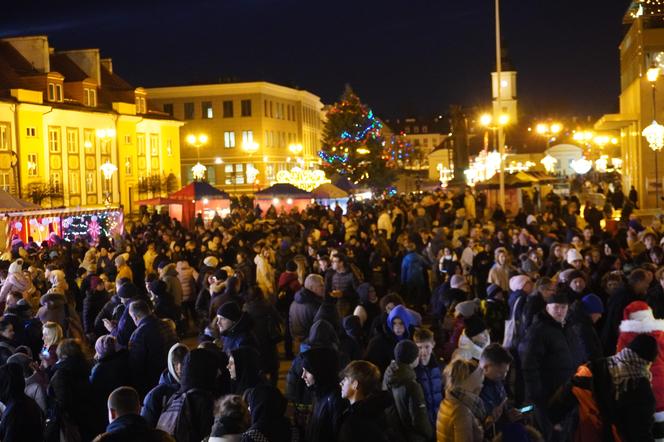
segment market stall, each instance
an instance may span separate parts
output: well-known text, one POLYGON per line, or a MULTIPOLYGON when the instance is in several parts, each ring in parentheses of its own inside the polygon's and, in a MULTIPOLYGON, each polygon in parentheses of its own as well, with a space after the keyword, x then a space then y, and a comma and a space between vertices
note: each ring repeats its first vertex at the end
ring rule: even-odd
POLYGON ((282 210, 289 211, 294 208, 301 210, 305 209, 308 205, 312 203, 312 193, 298 188, 291 184, 283 183, 277 183, 270 187, 262 190, 255 193, 255 202, 265 214, 270 206, 274 206, 279 214, 282 210))
POLYGON ((341 207, 344 213, 346 213, 349 194, 345 191, 330 183, 326 183, 319 186, 311 192, 313 198, 318 204, 332 208, 337 204, 341 207))

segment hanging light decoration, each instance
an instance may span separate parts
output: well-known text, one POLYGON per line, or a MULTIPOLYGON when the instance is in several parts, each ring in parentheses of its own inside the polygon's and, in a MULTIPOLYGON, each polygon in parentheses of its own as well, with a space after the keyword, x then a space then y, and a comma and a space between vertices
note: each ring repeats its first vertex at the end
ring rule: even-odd
POLYGON ((442 163, 438 163, 436 167, 439 172, 439 180, 443 188, 446 188, 448 183, 452 180, 454 174, 453 165, 451 164, 449 168, 444 166, 442 163))
POLYGON ((608 155, 601 155, 600 158, 595 161, 595 168, 597 172, 603 173, 607 172, 608 164, 608 155))
POLYGON ((661 150, 664 146, 664 127, 655 121, 653 121, 650 125, 643 129, 642 134, 646 139, 650 147, 653 151, 657 151, 661 150))
POLYGON ((192 175, 195 181, 199 181, 204 179, 207 168, 199 162, 197 162, 192 168, 192 175))

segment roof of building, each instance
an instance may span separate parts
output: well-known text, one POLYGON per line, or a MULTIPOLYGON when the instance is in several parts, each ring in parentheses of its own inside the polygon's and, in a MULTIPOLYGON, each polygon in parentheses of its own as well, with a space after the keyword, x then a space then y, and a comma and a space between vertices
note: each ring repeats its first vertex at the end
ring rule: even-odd
POLYGON ((58 53, 52 53, 49 58, 51 71, 55 71, 61 74, 65 77, 65 82, 80 82, 90 77, 70 58, 66 54, 58 53))

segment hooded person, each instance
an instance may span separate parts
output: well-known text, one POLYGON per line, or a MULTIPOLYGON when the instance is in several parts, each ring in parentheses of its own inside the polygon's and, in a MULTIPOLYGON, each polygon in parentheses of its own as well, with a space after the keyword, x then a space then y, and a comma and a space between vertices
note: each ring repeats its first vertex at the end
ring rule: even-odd
POLYGON ((465 328, 459 339, 459 343, 457 348, 452 355, 452 360, 458 359, 471 360, 475 360, 479 361, 483 351, 490 343, 490 334, 481 316, 476 314, 465 320, 465 328))
POLYGON ((360 318, 354 315, 349 315, 342 319, 342 323, 343 331, 339 337, 341 345, 341 351, 347 356, 349 360, 361 360, 364 353, 364 346, 363 331, 360 318))
POLYGON ((308 350, 303 355, 303 365, 302 376, 307 386, 313 393, 313 405, 312 414, 307 424, 306 431, 306 439, 311 441, 332 442, 337 440, 338 424, 340 417, 347 405, 346 401, 341 399, 338 375, 339 367, 339 360, 337 352, 330 348, 319 347, 308 350))
POLYGON ((148 392, 144 399, 141 411, 141 415, 148 423, 150 427, 155 428, 158 422, 160 414, 169 398, 180 389, 180 381, 185 358, 189 351, 188 347, 181 343, 176 343, 169 349, 167 363, 167 369, 161 374, 158 385, 148 392))
POLYGON ((125 347, 128 346, 131 336, 137 327, 135 323, 129 315, 129 305, 133 301, 139 299, 139 292, 137 287, 130 281, 129 281, 119 286, 117 293, 122 305, 120 316, 116 326, 109 332, 117 338, 118 345, 125 347))
POLYGON ((94 403, 98 407, 98 411, 104 415, 106 401, 112 391, 124 385, 130 385, 131 382, 128 350, 122 348, 118 348, 116 338, 111 335, 104 335, 97 339, 95 346, 95 357, 96 363, 92 368, 89 379, 91 385, 94 403))
POLYGON ((288 402, 281 392, 276 387, 269 385, 261 385, 250 390, 246 396, 251 415, 251 425, 249 429, 242 434, 242 442, 294 442, 299 440, 298 430, 292 426, 289 419, 285 416, 288 402))
POLYGON ((394 405, 387 410, 388 421, 398 423, 401 433, 408 442, 429 441, 433 435, 433 429, 428 414, 423 391, 421 386, 417 381, 414 369, 419 363, 419 350, 416 344, 408 339, 404 339, 395 346, 393 354, 394 358, 385 371, 383 382, 383 390, 387 390, 392 396, 394 405))
POLYGON ((23 271, 24 260, 21 257, 10 264, 7 275, 0 288, 0 311, 4 311, 4 305, 6 301, 7 295, 13 292, 20 292, 25 298, 30 298, 37 292, 31 280, 23 271))
POLYGON ((170 319, 176 322, 180 319, 179 310, 171 293, 168 291, 166 282, 161 279, 155 279, 148 284, 148 289, 154 300, 155 310, 154 312, 156 316, 162 319, 170 319))
POLYGON ((387 328, 385 332, 372 338, 367 347, 365 359, 377 365, 383 373, 392 359, 395 346, 399 342, 410 337, 412 332, 413 328, 421 324, 421 320, 414 316, 413 312, 402 305, 397 305, 390 311, 386 322, 387 328))
POLYGON ((48 385, 48 377, 41 371, 36 369, 37 367, 30 355, 18 351, 7 360, 7 364, 16 364, 20 366, 23 371, 23 375, 25 380, 25 394, 35 401, 45 415, 47 411, 47 406, 46 389, 48 385))
POLYGON ((240 347, 230 352, 228 368, 232 382, 231 386, 233 394, 243 395, 245 391, 258 385, 264 382, 260 373, 260 354, 254 347, 240 347))
POLYGON ((96 337, 95 328, 95 320, 97 316, 102 310, 109 299, 109 294, 105 289, 103 280, 97 276, 94 275, 90 277, 88 290, 83 301, 83 310, 82 314, 83 328, 86 336, 96 337))
POLYGON ((182 303, 183 295, 183 291, 182 286, 178 277, 178 273, 175 263, 170 263, 166 261, 161 261, 158 266, 158 270, 160 275, 160 279, 166 284, 165 290, 170 296, 175 306, 179 309, 182 303))
POLYGON ((181 410, 189 410, 185 413, 179 413, 176 426, 172 435, 179 442, 199 442, 210 434, 214 419, 215 384, 219 368, 218 359, 212 352, 206 349, 194 349, 185 356, 180 381, 180 388, 171 398, 159 420, 157 428, 166 430, 163 425, 163 418, 168 415, 170 406, 178 396, 185 395, 181 410))
POLYGON ((653 362, 650 368, 652 376, 652 388, 655 399, 655 424, 653 433, 656 439, 664 438, 664 320, 654 318, 651 308, 643 301, 633 301, 624 310, 622 323, 620 323, 618 341, 616 350, 619 352, 629 345, 639 334, 647 334, 656 339, 658 350, 657 358, 653 362))
POLYGON ((381 312, 379 304, 379 299, 373 286, 368 283, 363 283, 358 286, 356 290, 359 300, 358 304, 353 312, 354 315, 359 317, 366 336, 368 335, 372 324, 375 318, 379 316, 381 312))
POLYGON ((11 441, 40 442, 44 440, 44 431, 42 413, 36 402, 25 394, 25 382, 21 366, 13 363, 0 366, 0 400, 5 406, 0 423, 0 440, 9 442, 11 441))

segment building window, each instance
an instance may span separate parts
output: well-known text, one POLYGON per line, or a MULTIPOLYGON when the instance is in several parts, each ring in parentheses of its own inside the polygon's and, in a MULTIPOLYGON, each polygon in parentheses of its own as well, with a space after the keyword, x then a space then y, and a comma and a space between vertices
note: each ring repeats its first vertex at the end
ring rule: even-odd
POLYGON ((151 156, 158 156, 159 154, 159 136, 156 134, 151 134, 150 136, 150 140, 151 156))
POLYGON ((233 165, 231 164, 226 164, 224 167, 224 175, 225 173, 224 182, 227 186, 228 185, 232 184, 233 168, 233 165))
POLYGON ((138 114, 142 114, 147 113, 146 100, 146 98, 141 96, 137 96, 136 99, 136 113, 138 114))
POLYGON ((171 103, 166 103, 164 104, 163 105, 163 109, 164 113, 173 116, 173 104, 171 103))
POLYGON ((54 153, 61 153, 60 136, 60 127, 49 127, 48 132, 48 136, 49 152, 54 153))
POLYGON ((69 172, 69 193, 72 194, 76 195, 80 194, 80 173, 77 171, 73 171, 69 172))
POLYGON ((233 102, 231 101, 223 101, 223 118, 232 118, 233 116, 233 102))
POLYGON ((27 160, 28 176, 33 177, 38 176, 38 167, 37 154, 28 154, 27 156, 27 160))
POLYGON ((124 144, 132 144, 132 140, 131 135, 125 135, 124 138, 124 144))
POLYGON ((55 87, 55 97, 57 102, 61 102, 63 101, 62 86, 61 84, 56 84, 55 87))
POLYGON ((224 147, 227 148, 233 148, 236 146, 235 137, 235 133, 232 131, 226 131, 228 132, 224 132, 224 147))
POLYGON ((268 117, 268 100, 264 100, 264 116, 267 117, 268 117))
POLYGON ((194 103, 192 102, 185 102, 184 105, 184 119, 189 120, 194 119, 194 103))
POLYGON ((132 174, 132 168, 131 157, 126 157, 125 162, 125 172, 126 176, 131 176, 132 174))
POLYGON ((202 118, 205 119, 212 119, 213 117, 213 110, 212 103, 209 101, 205 101, 201 103, 202 114, 202 118))
POLYGON ((207 166, 206 174, 207 182, 212 185, 216 185, 216 167, 214 166, 207 166))
POLYGON ((0 123, 0 150, 7 151, 5 150, 10 150, 11 144, 11 136, 10 127, 9 123, 0 123))
POLYGON ((94 153, 93 149, 95 146, 96 139, 94 130, 90 129, 84 129, 83 133, 84 143, 84 147, 86 151, 86 155, 88 153, 94 153))
POLYGON ((96 89, 86 88, 84 89, 85 101, 85 106, 92 107, 96 107, 96 89))
POLYGON ((269 117, 272 118, 273 116, 273 103, 270 99, 269 104, 269 117))
POLYGON ((53 83, 48 83, 48 101, 55 101, 55 84, 53 83))
POLYGON ((241 100, 241 116, 244 117, 250 117, 252 113, 251 100, 247 99, 248 100, 241 100))
POLYGON ((29 137, 36 137, 36 128, 34 127, 27 127, 26 130, 26 136, 29 137))
POLYGON ((244 184, 245 182, 244 169, 243 164, 235 164, 235 184, 244 184))
POLYGON ((67 150, 69 154, 79 154, 79 142, 78 135, 79 137, 78 129, 74 128, 67 128, 67 150))
POLYGON ((265 167, 266 179, 270 182, 275 180, 274 169, 274 165, 272 164, 267 164, 265 167))
POLYGON ((253 131, 249 130, 247 131, 242 131, 242 144, 245 145, 245 144, 248 145, 252 143, 253 143, 253 131))
POLYGON ((10 186, 11 185, 10 180, 10 172, 0 172, 0 189, 5 190, 3 191, 9 192, 10 186))
POLYGON ((96 193, 96 182, 97 176, 96 172, 86 172, 86 180, 85 184, 86 188, 86 193, 88 194, 92 194, 96 193))
POLYGON ((145 156, 146 152, 146 143, 145 134, 141 133, 137 133, 136 135, 137 141, 137 154, 140 156, 145 156))

